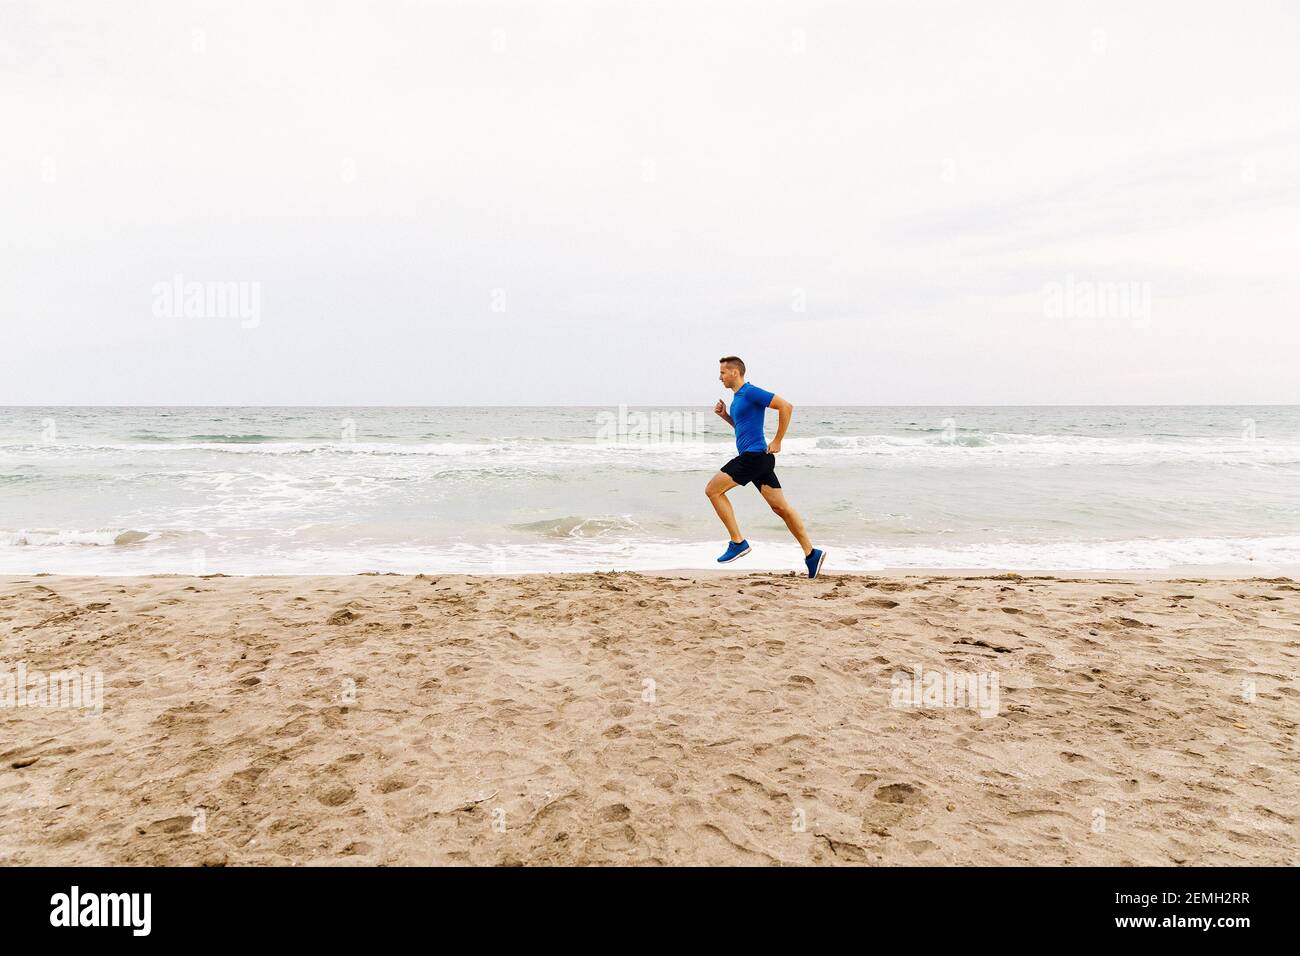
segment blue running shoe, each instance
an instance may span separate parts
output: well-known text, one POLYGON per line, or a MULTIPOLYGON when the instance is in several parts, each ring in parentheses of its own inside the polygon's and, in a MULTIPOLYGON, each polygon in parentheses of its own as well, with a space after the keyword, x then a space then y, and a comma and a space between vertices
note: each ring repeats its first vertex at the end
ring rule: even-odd
POLYGON ((813 549, 805 560, 808 571, 808 575, 809 579, 818 577, 826 553, 820 549, 813 549))
POLYGON ((739 542, 730 542, 725 553, 717 559, 718 563, 729 563, 749 553, 751 549, 746 539, 739 542))

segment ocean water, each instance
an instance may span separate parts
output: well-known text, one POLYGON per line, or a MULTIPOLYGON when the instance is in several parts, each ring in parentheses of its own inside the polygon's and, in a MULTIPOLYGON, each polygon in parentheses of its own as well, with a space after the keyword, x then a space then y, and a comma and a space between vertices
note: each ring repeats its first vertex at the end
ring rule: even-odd
MULTIPOLYGON (((712 568, 727 538, 702 490, 709 477, 735 453, 730 430, 706 408, 23 408, 0 408, 0 573, 194 573, 513 572, 712 568)), ((778 460, 778 476, 833 571, 920 568, 1046 570, 1223 570, 1257 574, 1291 573, 1300 567, 1300 406, 1208 407, 800 407, 778 460)), ((755 550, 732 569, 802 569, 800 550, 754 489, 730 492, 742 527, 755 550)))

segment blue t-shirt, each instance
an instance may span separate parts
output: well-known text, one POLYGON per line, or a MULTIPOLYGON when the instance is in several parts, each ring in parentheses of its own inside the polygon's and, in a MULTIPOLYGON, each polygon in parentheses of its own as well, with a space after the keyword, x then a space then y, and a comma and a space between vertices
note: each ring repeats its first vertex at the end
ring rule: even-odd
POLYGON ((764 417, 765 411, 774 397, 774 393, 764 390, 747 382, 735 392, 729 412, 734 423, 736 442, 738 453, 755 452, 766 452, 767 444, 764 434, 764 417))

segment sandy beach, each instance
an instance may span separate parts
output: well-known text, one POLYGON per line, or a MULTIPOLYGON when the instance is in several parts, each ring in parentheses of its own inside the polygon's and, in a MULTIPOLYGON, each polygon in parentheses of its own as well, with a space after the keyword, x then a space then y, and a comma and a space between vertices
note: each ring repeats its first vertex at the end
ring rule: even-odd
POLYGON ((512 577, 362 575, 342 577, 0 577, 0 674, 102 673, 102 708, 15 706, 0 711, 0 864, 41 864, 763 864, 1295 864, 1300 773, 1296 744, 1300 658, 1300 585, 1288 578, 1162 580, 999 575, 937 576, 652 575, 616 573, 512 577), (933 676, 969 675, 966 701, 938 688, 933 676))

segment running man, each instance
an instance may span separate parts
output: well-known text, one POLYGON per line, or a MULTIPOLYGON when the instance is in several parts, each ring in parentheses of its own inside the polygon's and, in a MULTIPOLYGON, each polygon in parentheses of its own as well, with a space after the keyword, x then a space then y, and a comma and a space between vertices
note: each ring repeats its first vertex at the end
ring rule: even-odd
POLYGON ((732 506, 725 494, 733 488, 753 482, 774 513, 780 517, 802 548, 809 578, 815 578, 820 571, 825 555, 823 550, 813 548, 799 516, 786 500, 774 471, 775 459, 792 418, 793 404, 778 396, 744 381, 745 365, 736 355, 720 358, 720 382, 734 393, 729 412, 721 399, 715 404, 714 412, 734 428, 738 455, 725 464, 706 486, 705 492, 730 536, 730 543, 725 553, 716 560, 720 563, 729 563, 749 553, 750 547, 739 531, 732 506), (779 412, 779 425, 774 439, 769 445, 764 436, 764 415, 768 406, 779 412))

